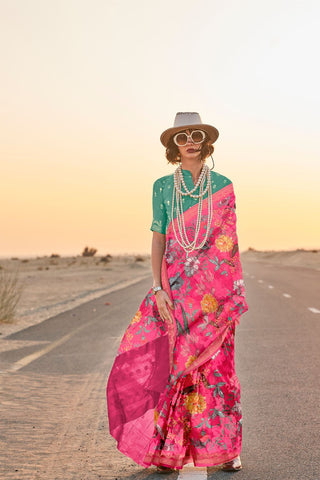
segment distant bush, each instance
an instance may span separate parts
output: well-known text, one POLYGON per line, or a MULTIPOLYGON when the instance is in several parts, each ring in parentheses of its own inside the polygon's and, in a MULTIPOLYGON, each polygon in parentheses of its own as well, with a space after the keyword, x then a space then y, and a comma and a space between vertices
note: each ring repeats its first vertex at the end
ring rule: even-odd
POLYGON ((90 248, 86 246, 83 251, 82 254, 83 257, 92 257, 97 253, 97 249, 93 248, 90 248))
POLYGON ((143 262, 145 260, 143 256, 139 255, 135 257, 135 262, 143 262))
POLYGON ((50 257, 51 258, 60 258, 60 255, 55 253, 52 253, 50 257))
POLYGON ((13 321, 15 314, 17 305, 21 296, 22 290, 22 286, 20 285, 17 272, 13 273, 3 270, 0 274, 0 322, 9 323, 13 321))
POLYGON ((100 262, 102 262, 107 263, 111 261, 112 257, 110 254, 108 254, 106 255, 102 257, 101 256, 100 262))

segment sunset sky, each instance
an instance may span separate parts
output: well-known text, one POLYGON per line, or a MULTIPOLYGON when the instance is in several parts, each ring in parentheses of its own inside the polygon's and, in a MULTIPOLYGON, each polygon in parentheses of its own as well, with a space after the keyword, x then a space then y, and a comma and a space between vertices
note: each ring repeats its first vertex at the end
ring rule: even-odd
POLYGON ((139 0, 0 0, 1 83, 0 94, 1 223, 0 256, 26 256, 50 254, 80 254, 85 245, 97 248, 99 254, 150 252, 152 211, 152 184, 159 177, 175 170, 167 164, 159 137, 163 130, 172 126, 176 111, 198 111, 204 122, 214 125, 221 132, 214 151, 215 170, 232 179, 237 199, 238 230, 240 249, 320 248, 320 202, 319 188, 320 166, 320 70, 318 56, 320 37, 320 1, 271 0, 263 2, 252 0, 145 1, 139 0))

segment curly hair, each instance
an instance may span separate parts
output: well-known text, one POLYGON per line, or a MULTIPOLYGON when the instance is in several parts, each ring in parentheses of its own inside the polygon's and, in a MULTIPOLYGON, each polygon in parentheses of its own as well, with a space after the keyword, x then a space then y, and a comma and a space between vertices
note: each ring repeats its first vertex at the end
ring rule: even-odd
MULTIPOLYGON (((180 154, 178 146, 174 143, 173 139, 173 135, 169 140, 166 149, 165 155, 169 163, 173 164, 177 164, 181 162, 180 154)), ((207 136, 206 137, 202 145, 201 152, 200 151, 201 159, 203 161, 212 154, 214 150, 214 146, 206 140, 207 136)))

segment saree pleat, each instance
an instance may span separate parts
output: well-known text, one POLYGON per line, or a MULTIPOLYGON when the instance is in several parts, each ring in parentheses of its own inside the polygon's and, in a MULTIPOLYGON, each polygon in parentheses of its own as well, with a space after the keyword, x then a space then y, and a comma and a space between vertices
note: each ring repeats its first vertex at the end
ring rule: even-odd
MULTIPOLYGON (((242 437, 240 395, 240 385, 235 372, 234 359, 234 342, 235 328, 241 316, 247 309, 236 232, 235 202, 232 183, 213 194, 213 217, 208 240, 202 249, 187 256, 175 238, 171 221, 166 236, 166 248, 161 268, 162 285, 174 303, 171 321, 165 323, 161 320, 151 289, 144 299, 124 335, 108 380, 107 395, 110 433, 117 441, 118 449, 142 466, 159 465, 181 468, 192 460, 196 466, 210 466, 220 464, 233 459, 240 453, 242 437)), ((187 232, 191 237, 195 228, 197 206, 193 206, 183 213, 187 232)), ((205 235, 208 203, 205 199, 200 235, 205 235)))

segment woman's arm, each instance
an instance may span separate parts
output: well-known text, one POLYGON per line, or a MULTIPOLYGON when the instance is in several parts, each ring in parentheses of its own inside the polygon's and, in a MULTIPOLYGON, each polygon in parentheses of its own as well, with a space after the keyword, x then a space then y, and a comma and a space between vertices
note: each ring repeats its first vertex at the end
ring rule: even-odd
POLYGON ((152 241, 151 260, 153 276, 153 286, 161 286, 161 268, 162 260, 165 249, 166 235, 158 232, 154 231, 152 241))
MULTIPOLYGON (((153 276, 153 287, 161 286, 161 270, 162 260, 165 249, 166 235, 155 231, 153 231, 152 245, 151 254, 151 261, 153 276)), ((156 301, 159 313, 161 318, 165 320, 171 321, 171 317, 167 305, 172 309, 174 308, 173 304, 166 292, 164 290, 160 290, 155 293, 156 301)))

